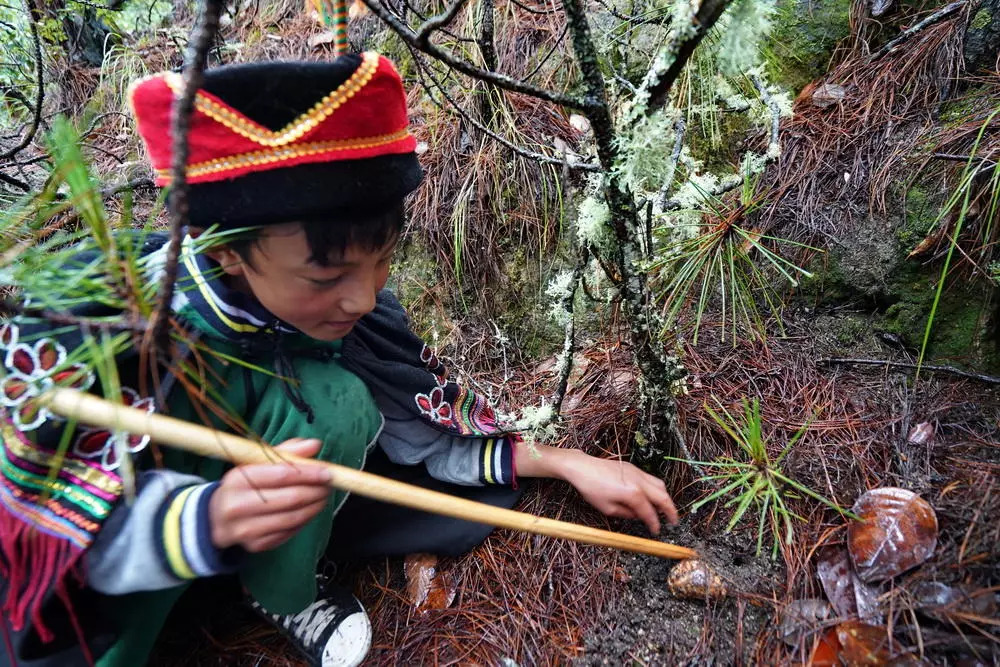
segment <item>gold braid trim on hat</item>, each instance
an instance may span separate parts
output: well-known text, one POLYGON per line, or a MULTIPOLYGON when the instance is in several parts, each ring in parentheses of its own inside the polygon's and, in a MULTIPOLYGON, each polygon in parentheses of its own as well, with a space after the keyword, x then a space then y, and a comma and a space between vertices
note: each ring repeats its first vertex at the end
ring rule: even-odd
MULTIPOLYGON (((280 147, 223 157, 189 165, 186 170, 187 177, 191 178, 246 167, 274 163, 327 152, 371 148, 394 143, 411 136, 407 127, 392 133, 367 137, 297 144, 293 146, 280 147)), ((163 179, 170 179, 170 168, 156 169, 156 175, 163 179)))
MULTIPOLYGON (((278 131, 271 131, 230 108, 223 106, 200 91, 196 94, 194 104, 197 110, 238 134, 264 146, 275 147, 284 146, 297 140, 321 123, 368 84, 379 66, 379 55, 373 52, 365 52, 362 56, 362 63, 349 78, 336 89, 324 97, 309 110, 278 131)), ((163 75, 164 81, 178 97, 183 89, 183 79, 179 73, 168 73, 163 75)))

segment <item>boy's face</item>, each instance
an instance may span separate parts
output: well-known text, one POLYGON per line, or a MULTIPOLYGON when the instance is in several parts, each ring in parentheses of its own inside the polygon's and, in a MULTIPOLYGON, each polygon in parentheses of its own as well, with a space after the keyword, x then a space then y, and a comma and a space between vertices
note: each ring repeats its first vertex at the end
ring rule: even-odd
POLYGON ((266 228, 257 242, 251 246, 250 264, 243 261, 239 254, 224 246, 213 250, 209 253, 233 280, 235 286, 250 293, 271 313, 314 339, 325 341, 338 340, 347 335, 360 318, 374 309, 376 295, 387 282, 391 259, 397 240, 393 239, 384 247, 375 251, 367 251, 355 246, 348 247, 341 256, 331 256, 327 267, 309 261, 311 252, 301 226, 293 223, 266 228))

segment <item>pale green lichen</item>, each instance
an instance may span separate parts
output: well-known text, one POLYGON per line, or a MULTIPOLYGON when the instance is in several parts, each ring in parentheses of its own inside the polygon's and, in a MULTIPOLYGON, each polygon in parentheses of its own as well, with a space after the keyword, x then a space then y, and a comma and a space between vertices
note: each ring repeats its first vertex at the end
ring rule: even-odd
POLYGON ((610 239, 610 226, 611 214, 607 203, 596 195, 592 195, 585 198, 578 207, 577 228, 577 237, 580 247, 604 248, 610 239))
POLYGON ((737 75, 754 67, 763 60, 760 47, 770 30, 772 19, 776 11, 776 4, 774 0, 737 0, 725 13, 717 26, 720 39, 715 50, 719 66, 723 73, 730 75, 737 75))
POLYGON ((565 302, 571 295, 574 288, 573 281, 574 276, 572 271, 562 271, 554 276, 550 281, 546 289, 546 293, 552 300, 548 313, 550 319, 561 326, 565 326, 573 315, 565 306, 565 302))

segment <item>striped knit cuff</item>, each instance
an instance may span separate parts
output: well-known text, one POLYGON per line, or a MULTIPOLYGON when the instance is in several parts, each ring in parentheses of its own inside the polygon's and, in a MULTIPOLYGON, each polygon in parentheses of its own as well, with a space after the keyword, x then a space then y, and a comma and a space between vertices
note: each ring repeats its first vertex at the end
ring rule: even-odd
POLYGON ((480 454, 480 481, 485 484, 504 485, 516 485, 516 480, 514 468, 514 441, 517 436, 504 436, 497 438, 484 438, 480 454))
POLYGON ((240 553, 236 550, 219 550, 212 544, 209 515, 209 501, 218 486, 218 482, 176 488, 166 499, 157 513, 156 526, 159 536, 157 543, 157 552, 164 568, 179 579, 187 580, 235 571, 240 553))

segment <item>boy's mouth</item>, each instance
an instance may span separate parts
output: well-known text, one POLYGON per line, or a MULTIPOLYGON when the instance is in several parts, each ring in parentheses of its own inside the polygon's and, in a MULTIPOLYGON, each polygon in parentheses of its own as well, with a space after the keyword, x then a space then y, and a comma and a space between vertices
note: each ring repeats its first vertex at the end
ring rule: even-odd
POLYGON ((358 322, 358 318, 353 320, 341 321, 327 321, 323 323, 327 326, 337 329, 350 329, 358 322))

